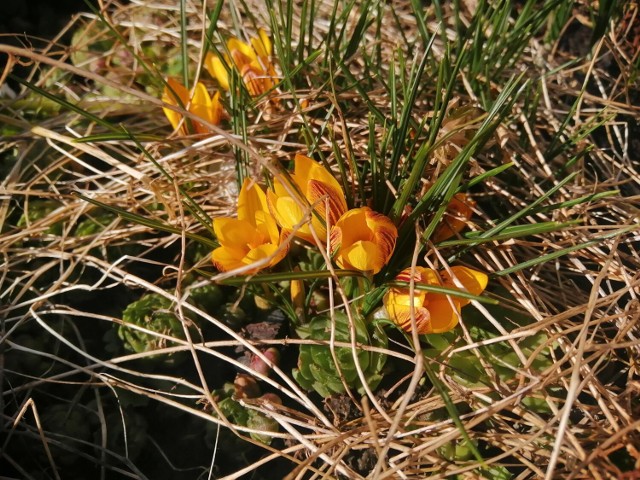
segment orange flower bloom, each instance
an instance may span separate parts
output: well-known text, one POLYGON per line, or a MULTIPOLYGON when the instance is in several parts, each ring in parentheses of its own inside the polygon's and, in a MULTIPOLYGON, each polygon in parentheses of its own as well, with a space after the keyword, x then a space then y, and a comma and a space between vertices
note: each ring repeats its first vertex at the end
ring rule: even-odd
POLYGON ((443 216, 433 235, 432 239, 434 243, 438 243, 447 239, 461 232, 466 226, 473 213, 474 201, 468 198, 466 194, 458 193, 451 199, 443 216))
POLYGON ((276 75, 275 69, 269 58, 272 52, 272 44, 264 29, 259 29, 258 36, 251 38, 251 45, 231 37, 227 42, 227 49, 230 55, 225 55, 223 59, 210 52, 205 59, 205 66, 211 75, 217 79, 221 88, 230 90, 229 66, 231 60, 239 73, 250 95, 255 96, 261 95, 274 88, 276 75))
POLYGON ((330 239, 331 252, 337 265, 344 269, 354 269, 367 272, 378 273, 390 258, 394 250, 398 234, 395 226, 389 218, 366 207, 362 207, 350 210, 340 217, 336 224, 331 228, 330 239))
POLYGON ((296 154, 294 161, 294 172, 290 175, 294 185, 290 186, 289 190, 298 190, 300 195, 292 195, 279 180, 274 181, 273 190, 267 191, 267 199, 270 210, 277 222, 285 232, 295 231, 296 236, 310 242, 314 241, 309 222, 295 229, 303 220, 307 211, 304 205, 308 204, 314 207, 315 212, 311 217, 310 223, 321 241, 324 242, 326 237, 326 224, 334 225, 346 210, 347 206, 343 191, 340 185, 333 175, 320 164, 301 154, 296 154))
MULTIPOLYGON (((183 85, 169 77, 163 93, 162 101, 173 106, 180 106, 184 108, 188 108, 189 112, 212 124, 217 125, 220 123, 224 115, 224 110, 219 100, 219 92, 216 92, 213 97, 210 97, 203 83, 198 82, 195 88, 192 99, 190 93, 183 85)), ((166 108, 162 109, 175 131, 182 121, 183 115, 173 110, 166 108)), ((190 120, 197 133, 209 133, 209 129, 204 125, 194 120, 190 120)), ((188 134, 185 120, 179 130, 181 134, 188 134)))
MULTIPOLYGON (((413 305, 418 334, 440 333, 452 330, 457 325, 462 307, 470 303, 469 299, 415 289, 412 297, 409 287, 392 287, 384 298, 384 305, 391 319, 405 331, 411 332, 411 309, 413 305)), ((467 292, 477 296, 487 287, 488 279, 486 274, 472 269, 460 266, 451 267, 451 271, 467 292)), ((438 273, 431 269, 422 267, 416 267, 413 278, 416 285, 426 285, 439 286, 460 290, 449 273, 444 270, 438 273)), ((395 280, 407 282, 411 281, 411 268, 403 270, 395 280)))
POLYGON ((283 259, 287 252, 287 248, 280 248, 283 240, 277 225, 268 210, 265 194, 260 187, 249 179, 245 179, 238 200, 238 218, 222 217, 214 219, 213 224, 215 233, 221 246, 212 251, 212 259, 217 268, 221 271, 228 271, 247 266, 262 260, 269 259, 266 263, 248 271, 247 273, 254 273, 262 269, 273 266, 283 259))

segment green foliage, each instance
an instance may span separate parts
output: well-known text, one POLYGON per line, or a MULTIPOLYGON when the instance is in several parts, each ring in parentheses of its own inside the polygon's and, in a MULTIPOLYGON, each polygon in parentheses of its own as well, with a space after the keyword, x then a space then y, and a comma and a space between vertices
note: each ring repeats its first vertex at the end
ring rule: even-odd
MULTIPOLYGON (((17 226, 20 228, 26 228, 31 226, 32 224, 44 219, 55 210, 61 206, 61 204, 54 200, 40 199, 30 201, 27 205, 25 202, 25 210, 18 221, 17 226)), ((58 235, 62 234, 63 222, 55 222, 47 226, 48 227, 41 233, 54 235, 58 235)))
POLYGON ((346 312, 336 311, 334 326, 330 315, 317 316, 307 325, 298 329, 299 335, 304 339, 318 341, 318 344, 301 344, 297 368, 293 370, 293 376, 302 387, 308 390, 314 390, 322 396, 327 397, 335 393, 345 393, 345 387, 354 388, 362 395, 365 391, 356 368, 356 358, 370 389, 375 389, 383 377, 383 368, 386 362, 386 355, 376 352, 365 350, 361 346, 369 346, 386 349, 388 342, 387 336, 379 325, 367 322, 363 317, 357 314, 352 315, 355 331, 356 351, 349 347, 336 347, 332 349, 329 343, 333 327, 335 342, 351 343, 351 338, 349 320, 346 312))
POLYGON ((88 236, 97 234, 101 232, 117 218, 117 216, 110 212, 99 212, 99 213, 83 220, 77 225, 75 232, 75 236, 80 237, 88 236))
MULTIPOLYGON (((238 399, 246 396, 246 392, 236 383, 225 383, 222 388, 212 392, 213 397, 216 399, 218 408, 225 417, 237 425, 263 431, 261 433, 255 432, 250 432, 250 437, 255 440, 265 444, 269 445, 274 438, 266 432, 278 432, 279 426, 277 422, 272 418, 255 409, 246 407, 241 404, 238 399)), ((279 396, 272 394, 267 394, 262 396, 258 396, 260 392, 256 382, 255 401, 265 400, 274 403, 280 403, 279 396)))
POLYGON ((125 344, 125 348, 138 353, 153 351, 167 347, 170 341, 167 337, 184 339, 185 335, 182 323, 174 311, 172 301, 162 295, 153 293, 145 295, 139 300, 130 304, 123 312, 123 324, 118 329, 118 335, 125 344), (155 333, 148 333, 131 327, 138 326, 155 333))
MULTIPOLYGON (((126 349, 137 353, 148 352, 170 346, 170 337, 185 339, 184 329, 181 321, 177 315, 174 302, 161 294, 153 293, 145 295, 138 300, 128 305, 123 313, 123 324, 118 327, 118 336, 124 343, 126 349), (151 331, 155 333, 148 333, 133 327, 138 326, 151 331)), ((246 318, 244 312, 239 312, 240 306, 234 309, 232 304, 224 304, 225 294, 219 286, 211 284, 190 289, 187 302, 209 314, 221 313, 224 320, 228 316, 235 321, 246 318)), ((183 311, 188 328, 192 325, 197 316, 185 307, 183 311)), ((239 326, 245 324, 243 319, 239 326)), ((230 319, 228 323, 233 323, 230 319)))
MULTIPOLYGON (((447 367, 447 372, 460 384, 471 388, 492 385, 490 373, 479 361, 478 354, 490 366, 493 373, 502 381, 507 382, 514 379, 518 371, 524 367, 512 344, 506 341, 489 342, 499 335, 480 313, 470 309, 464 320, 472 341, 488 343, 474 350, 464 350, 450 355, 444 361, 447 367)), ((541 331, 517 340, 518 349, 527 360, 529 369, 538 373, 544 372, 553 365, 551 353, 553 346, 546 334, 541 331)), ((425 336, 432 347, 424 350, 425 355, 442 361, 441 355, 446 349, 463 345, 453 331, 442 334, 432 334, 425 336)), ((532 321, 525 316, 508 310, 500 306, 487 307, 495 318, 508 318, 517 326, 524 326, 532 321)), ((539 406, 538 411, 544 407, 532 399, 531 403, 539 406)))

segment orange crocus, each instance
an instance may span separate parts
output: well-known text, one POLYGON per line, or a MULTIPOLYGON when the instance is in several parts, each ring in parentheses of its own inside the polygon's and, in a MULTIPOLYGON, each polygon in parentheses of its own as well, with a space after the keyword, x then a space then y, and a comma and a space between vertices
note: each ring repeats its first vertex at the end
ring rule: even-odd
POLYGON ((442 218, 433 235, 432 240, 435 244, 447 239, 459 233, 465 228, 473 213, 473 209, 475 202, 469 198, 466 194, 458 193, 450 201, 442 218))
POLYGON ((343 269, 354 269, 374 274, 378 273, 389 260, 394 250, 398 234, 397 229, 391 220, 386 216, 374 211, 367 206, 350 210, 340 217, 336 224, 331 228, 330 237, 331 253, 337 265, 343 269))
MULTIPOLYGON (((384 305, 391 319, 405 331, 411 332, 411 311, 413 307, 418 334, 440 333, 452 330, 458 324, 461 308, 470 303, 469 299, 421 290, 416 288, 411 296, 409 287, 392 287, 384 297, 384 305)), ((413 273, 413 279, 416 286, 425 285, 439 286, 461 290, 454 282, 451 273, 463 286, 466 291, 474 295, 478 295, 483 292, 489 280, 486 274, 466 267, 456 266, 450 268, 451 275, 447 270, 437 272, 428 268, 416 267, 413 273)), ((396 277, 397 281, 410 282, 413 270, 409 268, 404 270, 396 277)))
MULTIPOLYGON (((175 80, 169 78, 163 92, 162 101, 168 104, 185 108, 191 113, 211 124, 218 125, 221 121, 224 115, 224 110, 219 100, 219 91, 210 97, 204 84, 198 82, 191 97, 189 91, 181 84, 175 80)), ((163 111, 170 122, 175 131, 182 122, 179 131, 182 134, 187 134, 186 121, 182 121, 183 115, 169 108, 163 107, 163 111)), ((206 126, 195 120, 191 119, 191 123, 196 133, 209 133, 210 131, 206 126)))
POLYGON ((260 270, 274 265, 283 259, 287 252, 288 247, 282 246, 283 238, 275 221, 268 210, 265 194, 261 188, 249 179, 245 179, 240 192, 238 202, 238 218, 222 217, 214 219, 213 225, 216 236, 221 246, 212 251, 212 259, 217 268, 221 271, 230 271, 263 261, 264 263, 244 273, 255 273, 260 270))
POLYGON ((251 96, 259 96, 271 90, 275 86, 276 71, 270 59, 272 51, 272 44, 264 29, 259 29, 257 37, 252 37, 250 45, 234 37, 227 40, 227 49, 229 53, 222 58, 213 53, 209 53, 205 60, 205 66, 211 75, 216 78, 221 88, 230 90, 230 81, 229 70, 231 61, 239 73, 240 77, 251 96))
POLYGON ((341 186, 332 174, 320 164, 301 154, 296 154, 294 161, 294 171, 290 176, 293 183, 286 188, 278 179, 274 181, 273 190, 267 190, 267 200, 271 212, 282 229, 286 232, 294 232, 295 236, 313 243, 314 238, 311 232, 312 226, 321 242, 325 242, 327 231, 326 224, 334 225, 347 209, 346 200, 341 186), (311 215, 310 222, 303 223, 308 211, 306 205, 312 205, 316 212, 311 215))

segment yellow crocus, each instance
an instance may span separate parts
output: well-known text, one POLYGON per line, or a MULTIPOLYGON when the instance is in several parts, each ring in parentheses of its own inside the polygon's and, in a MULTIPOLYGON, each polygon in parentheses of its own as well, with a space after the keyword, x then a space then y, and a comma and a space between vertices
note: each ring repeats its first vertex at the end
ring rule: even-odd
MULTIPOLYGON (((204 84, 198 82, 191 98, 189 91, 181 84, 175 80, 169 78, 163 92, 162 101, 173 106, 178 106, 182 108, 187 108, 189 112, 211 124, 218 125, 221 121, 224 115, 224 110, 219 100, 219 91, 210 97, 204 84)), ((183 119, 183 115, 171 109, 164 107, 163 111, 174 129, 177 129, 183 119)), ((198 121, 191 119, 191 123, 196 133, 209 133, 209 129, 198 121)), ((179 132, 182 134, 187 134, 186 119, 180 127, 179 132)))
POLYGON ((214 231, 221 246, 212 251, 212 261, 220 271, 229 271, 248 266, 260 261, 265 263, 251 269, 245 270, 244 273, 255 273, 260 270, 274 265, 283 259, 287 252, 287 247, 283 245, 283 238, 275 221, 268 210, 265 193, 260 187, 249 179, 245 179, 240 192, 238 202, 238 218, 222 217, 214 219, 213 223, 214 231))
POLYGON ((228 56, 226 53, 223 59, 213 53, 209 53, 205 60, 205 66, 211 75, 216 78, 221 88, 229 91, 230 87, 229 67, 232 61, 251 96, 259 96, 271 90, 275 86, 276 71, 270 59, 272 51, 272 44, 264 29, 259 29, 257 37, 252 37, 250 45, 236 38, 230 38, 227 43, 228 56))
POLYGON ((388 217, 374 211, 367 206, 350 210, 343 215, 332 228, 330 234, 330 241, 331 251, 337 265, 344 269, 354 269, 375 274, 379 272, 389 260, 394 250, 398 234, 397 229, 393 223, 388 217))
POLYGON ((272 190, 267 190, 267 199, 270 210, 280 226, 286 232, 294 232, 295 236, 313 243, 314 238, 311 232, 312 226, 321 242, 325 242, 327 232, 326 225, 334 225, 347 209, 344 193, 340 185, 333 175, 320 164, 301 154, 296 154, 294 161, 294 172, 290 176, 293 183, 286 188, 281 182, 275 179, 272 190), (309 211, 307 204, 314 207, 315 213, 311 215, 310 222, 302 224, 309 211))
POLYGON ((472 215, 475 204, 466 194, 458 193, 450 201, 443 216, 432 237, 433 242, 438 243, 447 239, 457 234, 465 228, 472 215))
MULTIPOLYGON (((440 333, 452 330, 457 325, 462 307, 471 302, 467 299, 415 289, 411 297, 409 287, 392 287, 384 297, 384 305, 391 319, 405 331, 411 332, 411 305, 413 307, 418 334, 440 333)), ((461 283, 469 294, 478 295, 483 292, 489 280, 486 274, 466 267, 456 266, 450 269, 451 273, 445 270, 438 272, 428 268, 416 267, 413 276, 415 285, 424 285, 439 286, 461 290, 454 281, 451 274, 461 283)), ((413 271, 409 268, 404 270, 396 277, 397 281, 409 282, 413 271)))

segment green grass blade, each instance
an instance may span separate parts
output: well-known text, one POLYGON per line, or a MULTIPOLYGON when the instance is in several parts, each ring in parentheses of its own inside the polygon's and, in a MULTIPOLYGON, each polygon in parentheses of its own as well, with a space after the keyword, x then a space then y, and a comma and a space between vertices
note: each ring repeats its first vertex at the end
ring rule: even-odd
POLYGON ((212 239, 186 231, 176 227, 153 220, 145 216, 135 214, 121 208, 101 202, 76 192, 75 195, 87 202, 111 212, 130 222, 149 227, 155 230, 162 231, 179 235, 184 234, 186 237, 213 248, 219 247, 218 243, 212 239))

